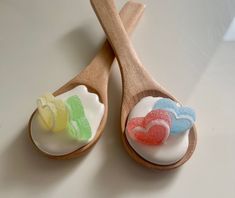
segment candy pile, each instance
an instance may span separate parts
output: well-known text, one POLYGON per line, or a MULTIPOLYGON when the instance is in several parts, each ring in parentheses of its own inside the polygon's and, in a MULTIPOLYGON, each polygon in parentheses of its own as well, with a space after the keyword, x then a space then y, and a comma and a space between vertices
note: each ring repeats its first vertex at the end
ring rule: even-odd
POLYGON ((176 135, 187 132, 193 125, 195 121, 196 117, 194 110, 188 107, 183 107, 178 103, 170 99, 166 98, 161 98, 156 101, 151 111, 144 117, 136 117, 129 120, 126 128, 129 135, 132 139, 142 144, 147 145, 158 145, 162 144, 167 141, 168 135, 176 135))
POLYGON ((68 97, 65 101, 56 98, 51 94, 46 94, 37 100, 37 104, 40 118, 47 129, 52 132, 62 132, 66 131, 75 139, 82 141, 86 141, 90 138, 92 134, 90 125, 88 120, 85 115, 84 108, 80 99, 77 95, 72 96, 68 97))

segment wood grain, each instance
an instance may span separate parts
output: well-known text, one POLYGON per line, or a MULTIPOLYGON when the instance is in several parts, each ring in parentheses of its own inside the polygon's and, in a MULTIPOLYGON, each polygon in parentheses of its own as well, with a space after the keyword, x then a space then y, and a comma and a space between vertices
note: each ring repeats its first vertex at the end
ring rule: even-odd
MULTIPOLYGON (((176 98, 167 91, 156 82, 152 78, 147 72, 138 57, 132 44, 121 20, 116 10, 115 5, 113 0, 91 0, 91 3, 96 14, 106 34, 109 41, 112 46, 118 60, 121 72, 122 78, 123 92, 121 114, 121 128, 122 132, 121 136, 125 147, 130 156, 138 162, 147 167, 152 168, 163 170, 167 170, 172 169, 178 167, 187 161, 191 156, 195 148, 197 140, 196 135, 196 130, 194 126, 191 130, 189 137, 189 146, 187 152, 183 158, 178 162, 174 164, 164 166, 152 163, 144 159, 135 152, 129 144, 126 138, 125 133, 125 128, 128 115, 131 110, 137 102, 144 97, 149 96, 167 97, 176 100, 176 98)), ((139 2, 134 4, 139 5, 139 2)))
MULTIPOLYGON (((84 70, 63 86, 57 90, 53 94, 56 96, 60 94, 64 93, 74 88, 79 85, 86 85, 89 91, 95 93, 99 96, 100 101, 104 104, 105 108, 105 112, 96 134, 92 141, 86 145, 75 151, 65 155, 56 156, 47 154, 42 151, 37 147, 32 138, 31 133, 31 123, 32 119, 35 114, 36 110, 33 113, 29 121, 29 136, 35 147, 44 154, 50 158, 57 159, 68 159, 77 157, 81 155, 92 148, 98 140, 103 132, 107 120, 108 110, 108 96, 107 92, 108 84, 108 80, 111 66, 115 56, 113 52, 112 48, 107 40, 106 40, 104 44, 100 50, 88 66, 84 70)), ((126 30, 129 34, 133 31, 142 15, 144 10, 144 6, 140 5, 136 5, 135 3, 131 2, 127 2, 124 6, 120 12, 120 16, 126 30)))

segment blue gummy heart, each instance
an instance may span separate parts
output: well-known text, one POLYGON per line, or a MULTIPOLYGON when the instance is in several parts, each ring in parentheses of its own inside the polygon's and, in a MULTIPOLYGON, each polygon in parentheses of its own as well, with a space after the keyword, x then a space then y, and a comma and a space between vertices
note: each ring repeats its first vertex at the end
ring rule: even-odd
POLYGON ((196 116, 194 110, 188 107, 184 107, 179 105, 179 104, 172 100, 167 98, 162 98, 155 102, 153 109, 160 109, 168 111, 170 113, 172 121, 171 132, 171 133, 176 134, 182 132, 184 132, 191 128, 196 119, 196 116))

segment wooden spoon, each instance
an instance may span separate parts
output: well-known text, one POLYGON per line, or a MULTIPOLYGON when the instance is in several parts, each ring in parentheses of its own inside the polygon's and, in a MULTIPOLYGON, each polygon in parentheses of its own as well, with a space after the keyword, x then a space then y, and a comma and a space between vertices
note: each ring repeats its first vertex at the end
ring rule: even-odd
POLYGON ((116 10, 115 5, 113 0, 91 0, 91 3, 102 26, 106 34, 109 41, 112 46, 118 60, 121 72, 122 77, 123 91, 121 113, 121 128, 122 132, 121 135, 125 148, 132 158, 146 167, 158 169, 162 170, 166 170, 173 169, 180 166, 184 163, 190 158, 192 154, 195 149, 197 139, 195 126, 192 127, 189 134, 189 145, 186 154, 177 162, 173 164, 167 165, 161 165, 155 164, 144 159, 136 152, 133 149, 129 144, 126 137, 125 133, 125 129, 127 120, 129 113, 136 104, 144 97, 149 96, 166 97, 171 99, 176 100, 174 96, 173 96, 167 91, 152 79, 152 77, 147 73, 137 55, 119 16, 116 10))
MULTIPOLYGON (((79 74, 63 86, 54 92, 53 95, 56 96, 66 92, 74 88, 79 85, 85 85, 90 92, 96 93, 99 97, 100 101, 104 104, 105 108, 105 112, 96 134, 92 141, 86 145, 68 154, 64 155, 54 156, 56 155, 50 155, 44 152, 38 148, 33 139, 31 133, 31 121, 37 110, 34 111, 29 121, 29 135, 31 140, 36 148, 44 154, 51 158, 56 159, 67 159, 77 157, 86 151, 87 151, 97 142, 101 135, 104 129, 106 123, 108 111, 107 91, 108 81, 111 66, 113 61, 115 57, 112 49, 107 40, 104 44, 98 53, 88 66, 79 74)), ((120 16, 127 31, 127 32, 131 33, 137 24, 143 13, 144 9, 144 5, 140 4, 136 4, 132 2, 129 2, 125 4, 120 13, 120 16)))

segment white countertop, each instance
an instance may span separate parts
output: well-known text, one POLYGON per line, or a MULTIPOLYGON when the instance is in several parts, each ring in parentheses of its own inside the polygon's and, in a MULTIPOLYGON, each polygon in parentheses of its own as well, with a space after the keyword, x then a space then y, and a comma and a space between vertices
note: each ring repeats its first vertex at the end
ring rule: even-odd
MULTIPOLYGON (((68 161, 55 161, 47 159, 34 149, 27 136, 27 123, 31 113, 35 108, 35 99, 46 91, 54 91, 82 70, 94 56, 104 37, 102 29, 88 1, 70 0, 66 1, 60 0, 0 0, 0 7, 0 184, 0 197, 35 197, 57 197, 109 198, 114 197, 131 198, 146 197, 150 198, 161 197, 188 197, 192 198, 205 197, 218 198, 222 197, 235 198, 235 127, 234 123, 235 95, 235 0, 180 0, 176 1, 142 0, 147 5, 145 13, 132 38, 137 51, 147 69, 154 77, 158 81, 186 104, 194 107, 197 112, 198 143, 197 148, 191 160, 178 170, 169 172, 158 172, 149 170, 139 165, 130 158, 123 148, 119 135, 119 107, 121 99, 121 86, 119 70, 117 64, 113 67, 109 85, 110 105, 108 122, 103 135, 92 151, 82 158, 68 161)), ((125 1, 120 0, 117 2, 119 9, 125 1)))

